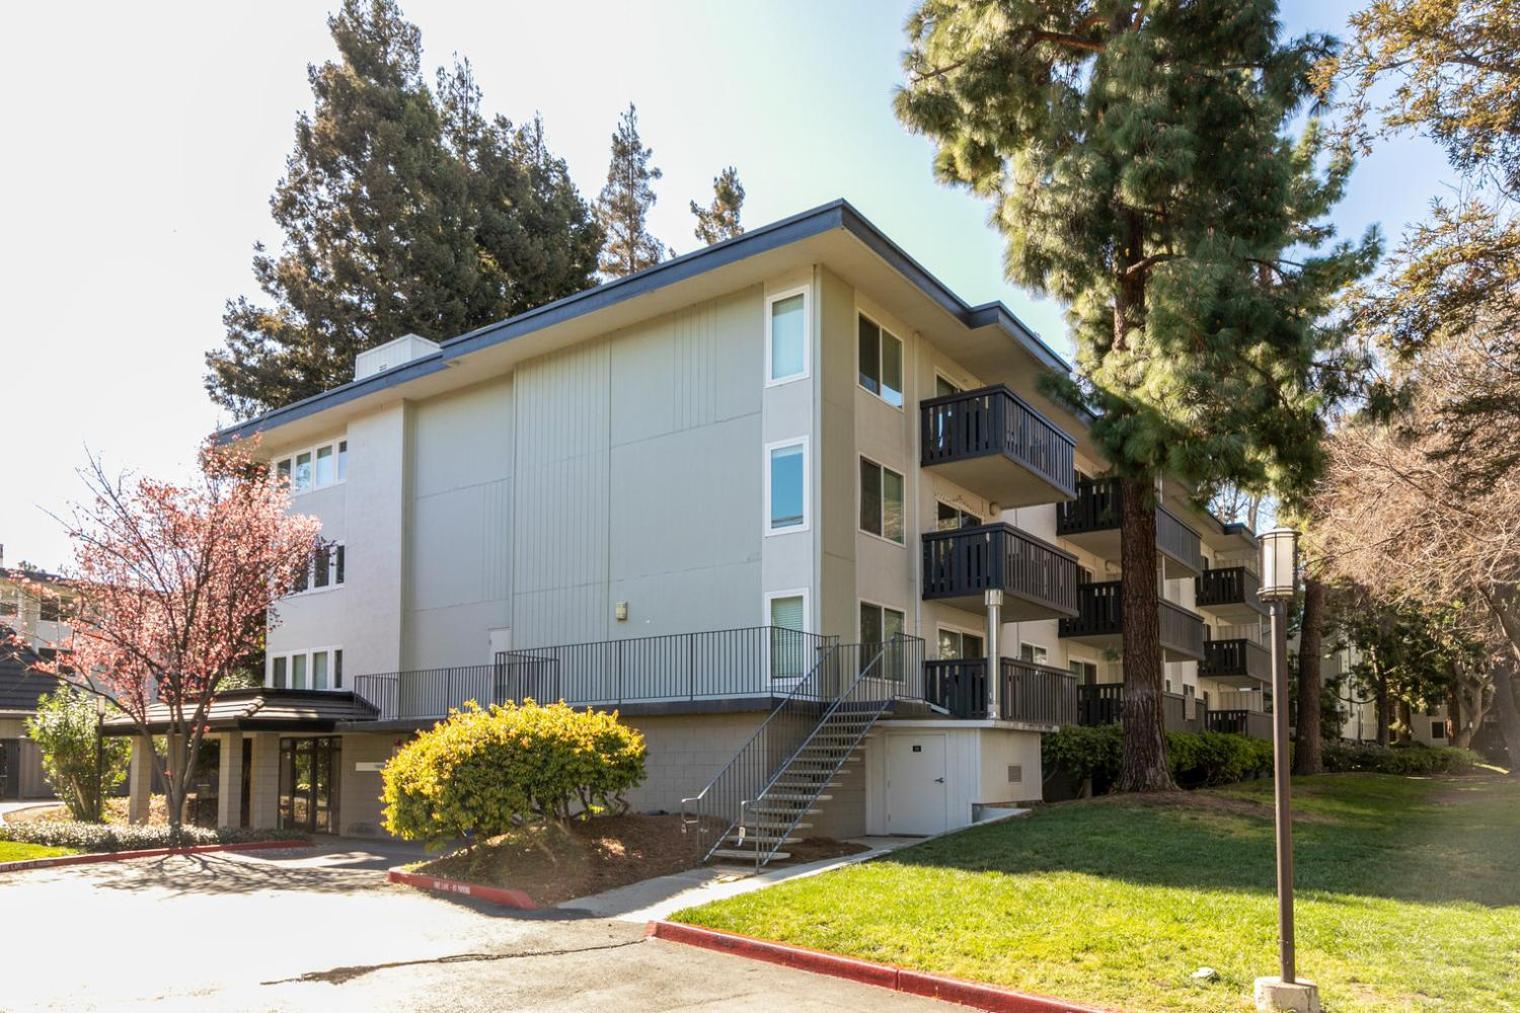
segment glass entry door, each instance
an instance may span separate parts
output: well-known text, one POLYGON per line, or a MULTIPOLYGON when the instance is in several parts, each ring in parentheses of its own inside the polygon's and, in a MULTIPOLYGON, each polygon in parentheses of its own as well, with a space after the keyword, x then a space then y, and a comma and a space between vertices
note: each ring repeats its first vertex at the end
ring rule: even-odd
POLYGON ((340 737, 282 738, 280 751, 279 828, 336 834, 338 826, 338 778, 341 762, 340 737))

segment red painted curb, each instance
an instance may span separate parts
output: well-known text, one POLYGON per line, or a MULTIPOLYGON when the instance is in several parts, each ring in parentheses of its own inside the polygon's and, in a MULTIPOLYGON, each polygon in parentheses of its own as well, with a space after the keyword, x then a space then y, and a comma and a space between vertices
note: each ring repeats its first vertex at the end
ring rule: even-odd
POLYGON ((523 910, 534 910, 538 907, 527 894, 521 890, 500 888, 392 869, 387 874, 388 881, 427 890, 470 897, 491 903, 523 910))
POLYGON ((1017 992, 993 986, 919 972, 894 966, 669 921, 651 921, 646 934, 662 939, 841 978, 997 1013, 1101 1013, 1098 1009, 1047 997, 1017 992))
POLYGON ((0 873, 23 871, 33 869, 128 860, 142 858, 248 850, 306 848, 314 846, 308 840, 277 840, 218 845, 207 845, 171 848, 146 849, 91 853, 0 863, 0 873))

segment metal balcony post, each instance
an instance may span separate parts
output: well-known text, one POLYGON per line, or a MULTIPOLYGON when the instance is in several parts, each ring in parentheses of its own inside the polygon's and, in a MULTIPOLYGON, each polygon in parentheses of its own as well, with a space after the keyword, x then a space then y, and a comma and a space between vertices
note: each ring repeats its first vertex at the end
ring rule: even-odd
POLYGON ((987 612, 986 644, 987 648, 987 715, 989 719, 996 720, 1000 717, 999 698, 1000 665, 1001 611, 1003 600, 1003 593, 1001 589, 989 589, 984 592, 984 600, 987 612))

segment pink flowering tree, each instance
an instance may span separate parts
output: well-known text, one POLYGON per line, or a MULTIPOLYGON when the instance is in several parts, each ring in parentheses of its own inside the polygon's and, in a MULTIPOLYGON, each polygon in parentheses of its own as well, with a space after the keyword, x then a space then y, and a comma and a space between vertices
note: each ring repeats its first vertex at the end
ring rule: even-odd
MULTIPOLYGON (((279 617, 273 603, 296 588, 319 544, 320 523, 313 517, 289 514, 287 483, 272 480, 253 456, 253 444, 208 445, 202 452, 200 476, 184 486, 143 477, 111 478, 95 458, 83 472, 91 499, 75 506, 63 521, 73 542, 74 562, 65 574, 71 634, 54 646, 57 656, 35 667, 103 696, 134 721, 151 756, 150 708, 157 704, 167 711, 167 752, 160 759, 171 824, 177 831, 212 699, 225 680, 256 657, 279 617)), ((35 595, 60 594, 58 590, 37 586, 35 595)))

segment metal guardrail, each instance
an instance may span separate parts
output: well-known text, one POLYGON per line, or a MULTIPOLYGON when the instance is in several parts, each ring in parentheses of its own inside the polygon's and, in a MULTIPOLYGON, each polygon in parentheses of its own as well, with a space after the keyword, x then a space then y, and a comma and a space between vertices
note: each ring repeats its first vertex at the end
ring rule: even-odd
POLYGON ((997 453, 1005 454, 1070 497, 1075 495, 1074 439, 1001 384, 924 400, 920 402, 921 466, 925 467, 997 453))
POLYGON ((923 596, 926 600, 951 597, 981 596, 987 589, 998 589, 1059 611, 1077 613, 1077 557, 1007 524, 997 523, 923 534, 923 596))
MULTIPOLYGON (((1003 657, 1000 661, 999 715, 1002 719, 1058 726, 1076 724, 1078 719, 1077 679, 1073 674, 1056 668, 1003 657)), ((925 663, 926 699, 956 717, 982 718, 987 716, 987 658, 931 660, 925 663)))
POLYGON ((736 754, 698 793, 681 801, 683 827, 694 828, 704 860, 740 825, 749 804, 762 796, 843 702, 858 710, 881 712, 896 699, 923 699, 923 640, 903 635, 881 644, 831 645, 820 649, 812 669, 793 686, 736 754), (725 828, 709 843, 703 839, 713 825, 725 828))
POLYGON ((365 675, 353 679, 353 690, 380 709, 379 720, 417 720, 443 717, 471 699, 483 706, 533 699, 544 702, 563 700, 571 705, 615 707, 637 702, 673 702, 785 695, 814 664, 818 650, 837 642, 837 638, 768 626, 595 642, 500 652, 493 665, 440 668, 365 675))
POLYGON ((1195 579, 1195 603, 1201 607, 1210 607, 1239 604, 1261 611, 1265 611, 1258 597, 1259 577, 1246 566, 1231 566, 1208 569, 1195 579))

